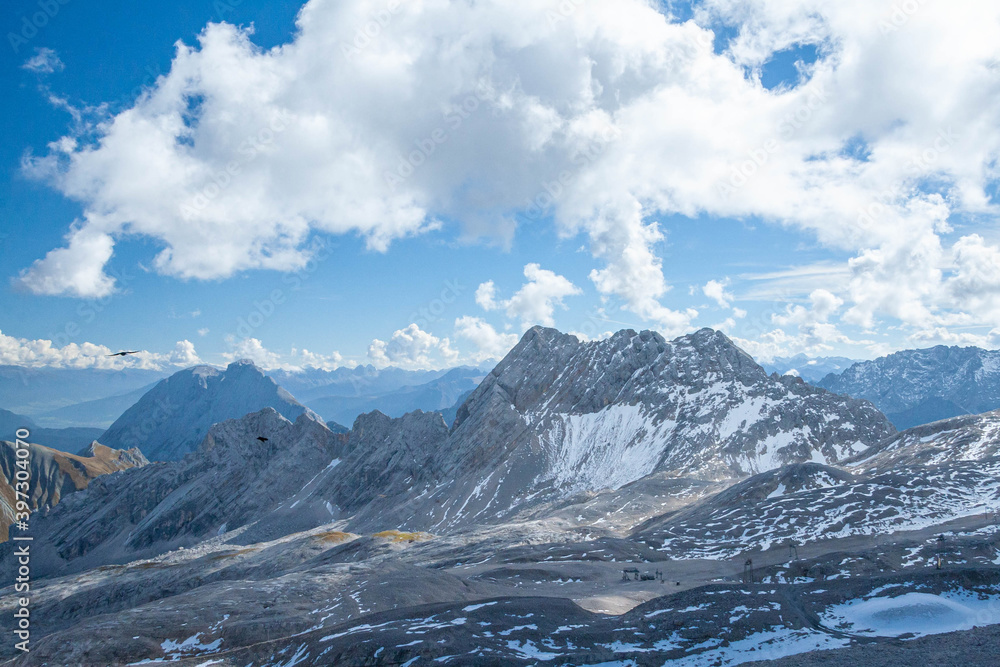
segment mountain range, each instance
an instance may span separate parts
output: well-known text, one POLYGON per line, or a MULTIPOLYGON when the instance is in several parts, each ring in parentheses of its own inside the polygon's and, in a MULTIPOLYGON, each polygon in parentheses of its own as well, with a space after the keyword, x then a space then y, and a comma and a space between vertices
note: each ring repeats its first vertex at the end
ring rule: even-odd
MULTIPOLYGON (((393 367, 379 369, 371 365, 360 365, 352 368, 342 367, 331 370, 309 368, 302 370, 275 370, 268 372, 272 378, 305 404, 317 399, 332 396, 346 398, 353 398, 381 396, 409 387, 414 387, 435 381, 455 369, 425 370, 411 370, 393 367)), ((458 367, 473 376, 477 371, 481 376, 490 370, 470 367, 458 367)))
POLYGON ((841 373, 828 375, 816 384, 833 392, 871 401, 900 429, 966 414, 979 414, 1000 408, 1000 351, 989 351, 974 347, 952 347, 938 346, 927 349, 902 351, 870 361, 856 363, 841 373))
POLYGON ((771 362, 760 364, 769 373, 776 373, 780 375, 795 375, 806 381, 814 384, 831 374, 839 374, 857 362, 846 357, 809 357, 803 353, 794 356, 774 358, 771 362))
MULTIPOLYGON (((408 370, 391 367, 379 369, 369 365, 329 370, 310 368, 299 370, 270 369, 267 374, 281 386, 329 421, 350 424, 359 415, 376 409, 395 417, 417 409, 443 411, 452 422, 458 405, 489 371, 467 366, 432 371, 408 370)), ((24 417, 41 429, 79 428, 103 432, 168 375, 159 371, 123 371, 124 377, 116 377, 109 371, 98 369, 40 369, 8 366, 0 368, 0 405, 23 408, 24 417), (121 392, 122 388, 132 387, 137 380, 155 378, 152 382, 121 392)), ((49 444, 59 449, 76 450, 50 439, 49 444)))
POLYGON ((41 426, 98 426, 95 422, 75 423, 47 423, 39 416, 67 406, 133 392, 167 377, 171 372, 166 371, 126 368, 122 369, 68 368, 39 368, 23 366, 0 365, 0 405, 13 412, 27 415, 38 421, 41 426))
POLYGON ((38 423, 57 428, 99 428, 104 431, 127 410, 138 402, 142 397, 156 386, 160 380, 128 392, 68 405, 39 414, 34 418, 38 423))
MULTIPOLYGON (((440 413, 416 411, 394 419, 375 411, 358 418, 349 433, 338 435, 302 406, 290 403, 290 416, 270 408, 211 426, 196 452, 179 461, 176 452, 194 451, 189 430, 179 439, 173 420, 157 419, 154 445, 146 441, 147 457, 173 462, 102 483, 52 509, 45 531, 53 553, 67 561, 86 556, 76 567, 99 564, 92 552, 115 561, 155 555, 180 544, 189 546, 207 536, 243 528, 255 543, 338 520, 349 530, 454 531, 475 525, 502 523, 580 495, 618 489, 656 474, 710 481, 738 478, 801 461, 839 462, 869 450, 896 431, 871 404, 831 394, 794 378, 770 376, 722 334, 707 329, 669 342, 653 332, 622 331, 608 340, 586 343, 555 330, 534 327, 464 402, 451 429, 440 413)), ((161 383, 155 396, 123 417, 121 430, 159 400, 175 405, 188 421, 208 424, 205 407, 221 404, 222 388, 260 387, 262 373, 249 363, 237 363, 218 376, 199 369, 161 383)))
POLYGON ((34 442, 40 442, 53 449, 65 452, 78 452, 103 435, 104 429, 85 427, 45 428, 38 427, 33 420, 25 416, 16 414, 7 410, 0 409, 0 440, 14 441, 17 430, 24 428, 28 429, 34 442))
MULTIPOLYGON (((459 367, 447 371, 443 375, 419 384, 409 384, 381 393, 367 393, 363 395, 327 395, 307 401, 306 405, 328 421, 349 424, 359 415, 377 410, 391 417, 400 417, 409 412, 417 410, 448 412, 450 425, 459 404, 475 389, 486 374, 477 368, 459 367)), ((387 383, 384 377, 378 389, 388 389, 397 383, 387 383)), ((321 391, 335 391, 334 386, 326 385, 321 391)), ((365 387, 370 392, 375 388, 365 387)), ((362 387, 351 387, 357 391, 362 387)))
MULTIPOLYGON (((180 665, 553 664, 734 664, 827 649, 823 664, 859 664, 855 648, 882 656, 874 664, 909 664, 899 650, 928 646, 894 639, 947 631, 953 646, 983 646, 972 626, 995 624, 989 605, 1000 604, 1000 534, 993 522, 1000 505, 1000 412, 960 416, 899 431, 871 401, 807 384, 799 377, 769 373, 723 334, 707 329, 669 341, 654 332, 625 331, 591 343, 551 329, 535 327, 460 401, 452 424, 441 412, 417 410, 394 417, 375 410, 356 417, 349 431, 326 423, 249 362, 183 371, 162 382, 123 416, 122 432, 143 434, 146 450, 160 451, 163 461, 101 476, 32 514, 34 614, 48 619, 28 657, 0 648, 16 664, 124 664, 170 660, 180 665)), ((989 375, 964 364, 936 366, 978 381, 989 375)), ((14 545, 0 543, 0 563, 10 568, 14 545)), ((929 376, 909 372, 900 382, 925 382, 929 376)), ((5 595, 0 614, 14 609, 5 595)))

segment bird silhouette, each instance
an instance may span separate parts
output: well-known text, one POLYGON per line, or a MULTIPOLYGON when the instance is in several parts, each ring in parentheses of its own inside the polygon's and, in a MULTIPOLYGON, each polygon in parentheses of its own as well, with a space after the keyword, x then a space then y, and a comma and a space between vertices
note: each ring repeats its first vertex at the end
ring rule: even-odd
POLYGON ((122 356, 122 357, 133 354, 136 354, 140 351, 119 351, 119 352, 107 355, 105 356, 111 357, 122 356))
POLYGON ((257 440, 261 442, 268 442, 268 438, 262 436, 258 436, 260 437, 257 437, 257 440))

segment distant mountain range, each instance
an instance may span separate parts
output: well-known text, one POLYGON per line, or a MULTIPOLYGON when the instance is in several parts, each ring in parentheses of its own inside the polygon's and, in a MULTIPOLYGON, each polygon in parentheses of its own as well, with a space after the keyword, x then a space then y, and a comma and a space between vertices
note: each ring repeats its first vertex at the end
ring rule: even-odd
POLYGON ((62 423, 46 423, 42 415, 72 405, 130 393, 152 384, 170 375, 170 371, 131 369, 112 370, 105 369, 38 368, 6 365, 0 367, 0 406, 16 413, 28 415, 39 421, 41 426, 98 426, 94 422, 66 424, 62 423))
POLYGON ((321 398, 332 396, 348 398, 370 397, 384 395, 406 387, 411 387, 431 382, 445 375, 451 369, 435 370, 408 370, 392 367, 378 369, 371 365, 363 365, 352 368, 342 367, 331 370, 315 369, 311 368, 300 371, 277 370, 269 371, 269 375, 279 384, 305 403, 321 398))
MULTIPOLYGON (((378 410, 390 416, 400 417, 415 410, 446 411, 453 422, 458 402, 478 385, 484 374, 476 368, 465 367, 426 373, 389 369, 380 372, 368 366, 359 373, 347 372, 343 374, 359 382, 344 380, 313 384, 326 373, 291 374, 286 372, 267 374, 248 360, 232 364, 223 371, 206 365, 180 371, 145 393, 97 439, 114 447, 138 446, 153 460, 176 460, 193 451, 205 436, 212 424, 270 407, 292 420, 311 409, 326 421, 334 432, 347 431, 340 423, 352 424, 359 415, 378 410), (304 406, 274 380, 275 375, 309 393, 324 391, 376 391, 366 395, 323 396, 304 406), (422 384, 399 384, 421 381, 430 375, 434 378, 422 384)), ((111 399, 101 399, 100 404, 107 405, 111 399)), ((72 408, 83 411, 84 405, 72 408)))
POLYGON ((791 357, 777 358, 769 363, 760 364, 769 373, 788 374, 800 377, 807 382, 814 384, 831 373, 836 374, 845 370, 856 362, 851 359, 843 357, 808 357, 802 353, 791 357))
MULTIPOLYGON (((306 405, 326 420, 344 424, 351 424, 357 416, 377 410, 391 417, 399 417, 416 410, 449 412, 450 417, 449 424, 454 420, 454 414, 457 410, 456 403, 473 391, 487 374, 475 368, 462 367, 452 369, 440 376, 425 383, 416 385, 406 385, 382 394, 351 396, 330 395, 308 401, 306 405)), ((392 386, 380 381, 381 387, 392 386)), ((328 384, 323 390, 332 390, 328 384)))
POLYGON ((889 418, 897 428, 903 429, 964 414, 979 414, 1000 408, 1000 351, 989 351, 974 347, 952 347, 939 346, 927 349, 902 351, 875 360, 856 363, 840 374, 830 374, 815 384, 820 387, 856 398, 869 400, 889 418))
MULTIPOLYGON (((871 361, 857 362, 841 357, 810 358, 800 354, 762 365, 766 372, 799 377, 829 391, 871 401, 898 428, 903 429, 964 414, 974 414, 1000 408, 1000 353, 978 348, 941 347, 904 351, 871 361)), ((8 366, 0 368, 0 399, 8 400, 7 406, 26 405, 31 408, 16 416, 15 421, 30 421, 39 440, 56 449, 75 452, 107 431, 116 446, 129 444, 122 439, 123 423, 114 424, 160 383, 161 371, 112 371, 89 369, 34 369, 8 366), (72 402, 86 394, 91 400, 72 402), (155 382, 134 386, 153 377, 155 382)), ((294 403, 314 411, 324 419, 335 424, 350 425, 360 415, 376 410, 392 418, 417 410, 442 412, 448 425, 455 421, 459 407, 486 376, 488 371, 474 367, 421 371, 360 366, 330 370, 270 371, 266 374, 292 396, 279 399, 271 407, 294 403)), ((185 452, 197 444, 211 424, 198 422, 188 436, 185 452)), ((241 407, 216 413, 211 417, 234 418, 241 407)), ((249 401, 255 410, 268 405, 268 401, 249 401)), ((280 407, 279 412, 295 416, 297 410, 280 407)), ((2 429, 8 438, 13 434, 12 428, 2 429)), ((146 450, 160 445, 144 444, 146 450)), ((148 410, 148 402, 138 412, 148 410)))
POLYGON ((127 410, 159 383, 157 381, 126 393, 100 398, 93 400, 76 403, 36 415, 35 420, 47 426, 64 428, 85 426, 106 429, 127 410))
POLYGON ((0 440, 14 441, 17 429, 25 428, 29 430, 32 442, 42 443, 46 446, 63 452, 78 453, 103 434, 103 429, 86 427, 44 428, 37 426, 33 420, 25 416, 16 414, 7 410, 0 409, 0 440))
MULTIPOLYGON (((349 424, 359 415, 377 409, 391 416, 400 416, 412 410, 440 410, 448 413, 449 424, 453 420, 457 405, 478 383, 490 369, 465 366, 451 369, 416 371, 389 367, 381 370, 369 365, 334 370, 306 369, 299 371, 276 370, 266 372, 278 384, 328 421, 349 424)), ((79 427, 105 431, 168 374, 160 371, 110 371, 90 369, 38 369, 7 366, 0 368, 0 405, 27 417, 37 426, 52 429, 79 427), (132 387, 145 379, 144 385, 132 387)))

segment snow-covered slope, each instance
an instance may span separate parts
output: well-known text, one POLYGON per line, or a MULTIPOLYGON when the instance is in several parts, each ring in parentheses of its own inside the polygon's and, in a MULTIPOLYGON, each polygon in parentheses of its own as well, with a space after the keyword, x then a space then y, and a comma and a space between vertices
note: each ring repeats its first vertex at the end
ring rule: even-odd
POLYGON ((195 450, 214 423, 237 418, 269 406, 291 421, 309 411, 251 362, 244 360, 232 363, 224 371, 208 366, 199 366, 181 371, 159 383, 121 416, 100 438, 101 442, 116 448, 139 447, 148 458, 154 461, 177 460, 195 450))
POLYGON ((983 414, 958 417, 940 421, 906 430, 887 440, 849 463, 859 468, 872 471, 885 471, 904 465, 924 464, 935 465, 959 461, 981 461, 1000 456, 1000 410, 983 414))
POLYGON ((754 492, 763 482, 755 477, 663 520, 648 522, 638 535, 641 541, 673 558, 729 558, 750 551, 783 546, 791 539, 800 545, 822 540, 860 535, 873 535, 926 528, 964 517, 972 517, 1000 509, 1000 460, 993 459, 983 462, 959 462, 938 466, 917 466, 869 476, 865 475, 845 479, 835 470, 816 465, 810 472, 817 482, 813 488, 787 489, 777 486, 763 499, 754 492))
POLYGON ((982 413, 1000 408, 1000 351, 989 351, 973 347, 966 348, 938 346, 930 349, 901 351, 872 361, 860 362, 838 375, 831 374, 816 384, 836 393, 869 400, 887 415, 897 428, 904 429, 959 415, 982 413))

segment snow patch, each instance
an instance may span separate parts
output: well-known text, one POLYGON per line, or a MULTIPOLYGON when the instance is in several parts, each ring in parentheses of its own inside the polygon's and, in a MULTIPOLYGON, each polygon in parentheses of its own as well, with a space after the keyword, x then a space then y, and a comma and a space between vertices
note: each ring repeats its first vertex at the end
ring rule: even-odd
POLYGON ((969 593, 948 592, 939 595, 924 593, 911 592, 895 597, 879 597, 855 600, 829 608, 821 617, 825 624, 836 629, 866 636, 897 637, 904 635, 921 636, 971 629, 973 627, 1000 623, 1000 596, 979 596, 969 593))

